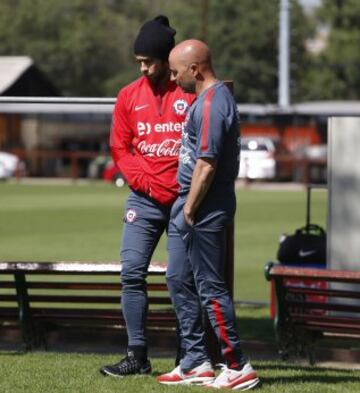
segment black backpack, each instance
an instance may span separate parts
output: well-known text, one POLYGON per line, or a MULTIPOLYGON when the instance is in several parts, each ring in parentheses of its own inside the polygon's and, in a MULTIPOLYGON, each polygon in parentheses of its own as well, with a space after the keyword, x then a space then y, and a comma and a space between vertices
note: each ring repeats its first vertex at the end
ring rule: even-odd
POLYGON ((296 230, 294 234, 290 235, 285 234, 281 236, 277 257, 278 261, 286 265, 304 265, 305 268, 308 265, 326 265, 326 233, 323 228, 315 224, 309 224, 296 230))

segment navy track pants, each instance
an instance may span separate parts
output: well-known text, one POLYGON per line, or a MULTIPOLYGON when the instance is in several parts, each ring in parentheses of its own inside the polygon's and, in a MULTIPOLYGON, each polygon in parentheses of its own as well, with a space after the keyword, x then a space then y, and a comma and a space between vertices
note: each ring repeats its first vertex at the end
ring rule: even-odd
POLYGON ((127 201, 125 209, 124 222, 121 249, 121 256, 122 270, 121 274, 122 290, 122 310, 126 324, 129 346, 147 346, 146 333, 146 318, 148 307, 146 284, 147 271, 154 251, 162 234, 168 227, 170 212, 170 207, 163 206, 144 194, 136 192, 132 192, 127 201))
POLYGON ((208 195, 201 205, 196 215, 193 227, 186 223, 183 212, 186 197, 179 197, 173 205, 169 227, 168 240, 169 263, 167 271, 167 283, 180 327, 182 345, 185 349, 185 355, 181 361, 181 368, 187 370, 197 366, 209 358, 205 350, 204 333, 202 322, 202 309, 206 310, 211 324, 220 342, 223 356, 229 368, 239 368, 246 362, 240 348, 240 344, 235 324, 236 322, 233 303, 225 284, 223 272, 224 266, 225 237, 227 224, 234 216, 236 204, 235 194, 228 193, 224 195, 213 196, 208 195))

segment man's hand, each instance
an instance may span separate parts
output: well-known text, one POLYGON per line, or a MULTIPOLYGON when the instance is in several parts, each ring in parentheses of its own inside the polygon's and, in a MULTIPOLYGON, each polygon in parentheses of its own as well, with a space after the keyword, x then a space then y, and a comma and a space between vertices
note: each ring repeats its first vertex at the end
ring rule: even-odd
POLYGON ((186 223, 192 226, 194 225, 195 218, 194 215, 195 215, 188 207, 186 203, 183 209, 184 216, 186 223))
POLYGON ((186 222, 190 225, 194 225, 195 221, 195 215, 197 211, 211 184, 214 177, 217 165, 217 160, 209 158, 199 158, 196 162, 192 177, 191 185, 190 190, 185 203, 183 211, 186 222))
POLYGON ((150 181, 149 188, 147 194, 152 198, 161 204, 165 206, 171 206, 174 202, 176 199, 178 195, 177 191, 177 187, 167 187, 163 184, 151 178, 150 181))

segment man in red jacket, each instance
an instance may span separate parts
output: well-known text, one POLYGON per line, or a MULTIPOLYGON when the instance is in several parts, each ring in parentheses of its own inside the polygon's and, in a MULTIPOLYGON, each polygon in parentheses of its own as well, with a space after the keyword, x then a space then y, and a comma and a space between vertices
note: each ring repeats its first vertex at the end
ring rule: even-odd
POLYGON ((142 26, 134 44, 134 53, 143 76, 122 89, 119 93, 113 114, 113 121, 110 139, 110 146, 114 162, 128 182, 131 192, 126 204, 121 252, 122 272, 122 308, 128 335, 128 345, 127 356, 117 364, 101 367, 101 374, 121 377, 133 374, 143 374, 151 372, 151 365, 147 356, 147 343, 145 333, 145 324, 147 307, 146 279, 148 266, 155 248, 163 232, 167 229, 171 207, 178 195, 178 185, 176 179, 181 138, 186 112, 196 96, 183 92, 170 78, 168 55, 175 44, 174 39, 176 31, 169 26, 168 18, 160 15, 142 26))

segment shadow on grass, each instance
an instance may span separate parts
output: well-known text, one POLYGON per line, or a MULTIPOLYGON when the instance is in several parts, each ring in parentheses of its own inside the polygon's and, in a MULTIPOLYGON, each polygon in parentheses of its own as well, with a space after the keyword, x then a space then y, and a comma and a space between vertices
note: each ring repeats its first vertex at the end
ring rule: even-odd
MULTIPOLYGON (((300 371, 306 373, 319 373, 326 372, 335 373, 333 372, 340 373, 344 373, 351 374, 355 372, 350 369, 333 368, 310 366, 304 366, 296 364, 290 364, 282 363, 278 362, 273 364, 268 363, 266 364, 257 364, 256 367, 257 370, 264 370, 268 371, 273 370, 278 370, 279 372, 284 371, 294 371, 298 372, 300 371)), ((360 371, 354 371, 359 373, 359 382, 360 380, 360 371)))
POLYGON ((269 363, 265 364, 256 364, 256 370, 259 372, 262 384, 267 386, 276 385, 287 385, 312 383, 329 384, 360 383, 360 372, 352 370, 346 369, 323 368, 307 366, 293 365, 277 363, 269 363), (269 372, 273 376, 266 376, 269 372))
POLYGON ((27 354, 27 352, 25 351, 0 351, 0 356, 22 356, 27 354))
POLYGON ((317 375, 296 375, 290 376, 286 375, 270 377, 265 377, 261 376, 261 381, 263 385, 287 385, 311 383, 332 384, 340 384, 352 382, 353 383, 360 383, 360 378, 352 375, 321 375, 320 373, 317 375))

